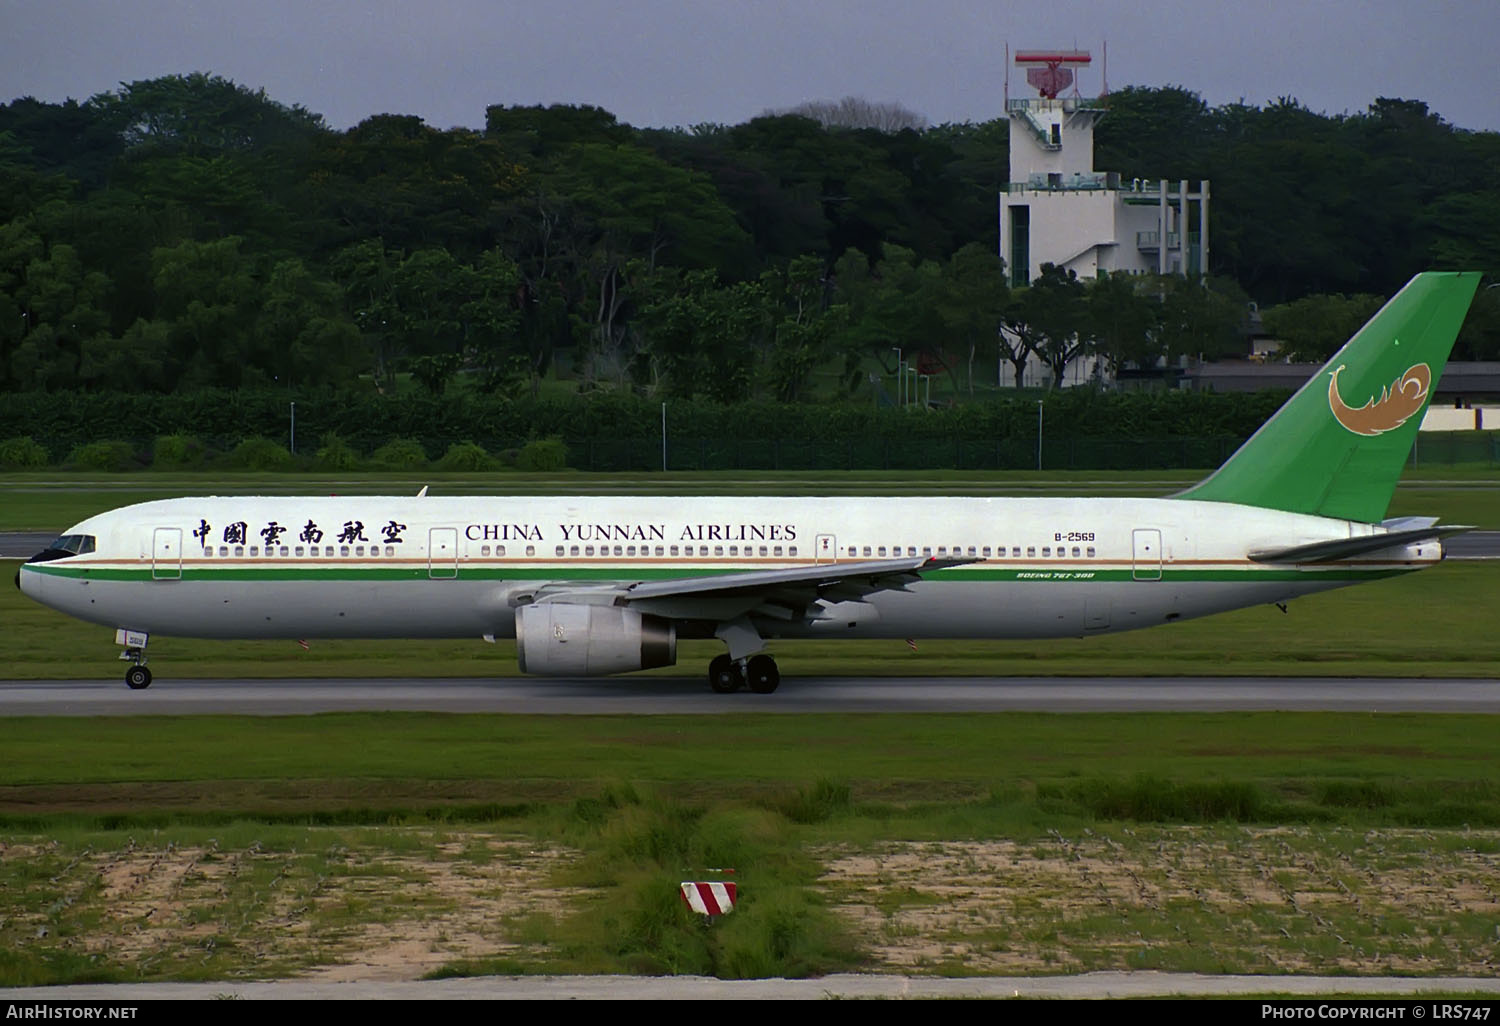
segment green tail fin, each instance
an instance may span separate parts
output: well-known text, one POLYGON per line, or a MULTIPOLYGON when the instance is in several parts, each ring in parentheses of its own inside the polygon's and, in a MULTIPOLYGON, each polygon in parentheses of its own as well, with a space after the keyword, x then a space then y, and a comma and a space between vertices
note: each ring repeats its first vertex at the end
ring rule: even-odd
POLYGON ((1418 274, 1350 339, 1297 393, 1212 475, 1176 498, 1226 502, 1375 523, 1383 519, 1404 464, 1478 284, 1479 272, 1433 272, 1418 274))

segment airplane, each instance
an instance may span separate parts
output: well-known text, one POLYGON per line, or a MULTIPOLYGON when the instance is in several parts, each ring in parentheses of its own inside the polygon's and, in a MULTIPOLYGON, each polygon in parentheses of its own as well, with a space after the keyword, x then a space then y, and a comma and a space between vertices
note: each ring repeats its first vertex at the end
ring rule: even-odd
POLYGON ((80 521, 21 567, 16 582, 26 596, 83 620, 115 628, 130 689, 151 685, 145 650, 152 634, 228 639, 389 638, 516 638, 520 670, 548 676, 596 676, 673 665, 679 639, 720 639, 727 649, 708 665, 709 684, 717 691, 775 692, 781 675, 767 642, 785 638, 998 639, 1086 636, 1140 628, 1304 595, 1431 567, 1443 558, 1442 538, 1467 529, 1424 517, 1385 518, 1390 498, 1481 275, 1468 271, 1419 273, 1213 474, 1185 491, 1164 498, 798 497, 471 497, 404 496, 176 498, 127 506, 80 521))

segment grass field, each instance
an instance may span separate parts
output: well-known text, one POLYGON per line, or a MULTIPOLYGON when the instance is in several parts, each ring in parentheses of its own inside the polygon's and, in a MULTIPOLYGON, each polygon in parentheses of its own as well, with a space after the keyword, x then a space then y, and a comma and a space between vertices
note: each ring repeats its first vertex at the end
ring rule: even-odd
POLYGON ((726 976, 805 975, 847 969, 977 974, 1143 968, 1183 971, 1488 975, 1500 887, 1500 803, 1489 718, 1430 715, 1021 715, 744 717, 705 725, 699 717, 543 717, 346 714, 321 716, 0 721, 10 742, 0 756, 0 986, 87 980, 588 972, 699 973, 726 976), (683 910, 676 883, 731 866, 742 892, 737 912, 712 926, 683 910))
MULTIPOLYGON (((1139 968, 1179 971, 1493 976, 1500 935, 1500 801, 1493 716, 1254 713, 546 717, 375 713, 276 717, 0 718, 0 987, 97 980, 277 978, 294 975, 333 980, 485 973, 625 972, 803 976, 845 970, 1007 975, 1139 968), (735 867, 742 898, 735 913, 711 925, 684 910, 676 886, 712 867, 735 867)), ((1435 569, 1300 600, 1128 634, 1034 643, 799 642, 775 646, 784 674, 1219 674, 1500 676, 1500 577, 1489 563, 1448 563, 1435 569)), ((0 529, 55 528, 131 500, 199 492, 391 491, 627 493, 829 493, 817 475, 312 478, 81 477, 5 477, 0 529)), ((513 646, 462 642, 201 642, 153 638, 152 664, 159 676, 497 676, 515 673, 513 646)), ((0 587, 12 678, 117 677, 109 629, 74 622, 0 587)), ((891 475, 839 476, 844 494, 1165 494, 1195 475, 891 475)), ((1500 490, 1489 473, 1445 469, 1405 480, 1391 513, 1440 513, 1449 520, 1500 527, 1500 490)), ((698 677, 717 644, 689 643, 675 672, 698 677)))

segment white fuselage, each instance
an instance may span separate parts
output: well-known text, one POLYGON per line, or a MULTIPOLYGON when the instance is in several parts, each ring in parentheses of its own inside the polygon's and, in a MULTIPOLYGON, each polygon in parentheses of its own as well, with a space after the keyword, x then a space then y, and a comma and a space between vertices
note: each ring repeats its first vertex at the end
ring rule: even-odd
MULTIPOLYGON (((817 616, 759 622, 764 637, 1026 638, 1077 635, 1131 629, 1300 595, 1432 565, 1443 556, 1439 541, 1385 549, 1353 559, 1297 566, 1257 564, 1248 554, 1261 549, 1357 537, 1379 531, 1372 525, 1221 503, 1137 498, 420 497, 186 497, 135 505, 87 519, 68 533, 91 538, 92 552, 23 566, 19 581, 26 595, 84 620, 143 632, 213 638, 510 637, 515 632, 515 610, 546 590, 586 591, 631 582, 920 555, 973 561, 928 572, 904 590, 882 590, 859 602, 827 604, 817 616)), ((688 597, 677 600, 675 619, 713 621, 715 610, 688 597)))

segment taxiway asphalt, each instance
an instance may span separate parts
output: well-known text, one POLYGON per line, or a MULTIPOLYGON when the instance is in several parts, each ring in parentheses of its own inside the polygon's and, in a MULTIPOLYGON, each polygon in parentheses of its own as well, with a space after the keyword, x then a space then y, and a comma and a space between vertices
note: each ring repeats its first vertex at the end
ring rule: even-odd
POLYGON ((1271 678, 1267 677, 1183 678, 886 678, 818 677, 787 678, 773 695, 711 693, 705 682, 689 677, 641 677, 598 679, 176 679, 161 677, 146 691, 130 691, 120 680, 0 681, 0 716, 241 715, 297 715, 339 711, 413 711, 522 714, 711 714, 843 712, 1154 711, 1328 711, 1500 713, 1500 679, 1271 678))

